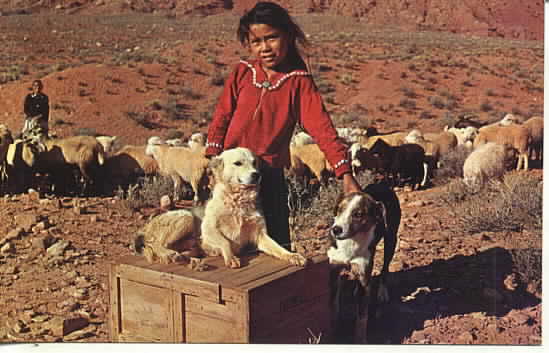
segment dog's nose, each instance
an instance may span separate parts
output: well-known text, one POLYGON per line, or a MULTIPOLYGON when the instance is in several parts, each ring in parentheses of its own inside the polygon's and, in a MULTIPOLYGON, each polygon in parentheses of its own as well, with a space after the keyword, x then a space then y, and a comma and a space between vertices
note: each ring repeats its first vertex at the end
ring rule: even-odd
POLYGON ((342 227, 337 225, 334 225, 331 230, 333 236, 337 236, 341 234, 343 231, 342 227))

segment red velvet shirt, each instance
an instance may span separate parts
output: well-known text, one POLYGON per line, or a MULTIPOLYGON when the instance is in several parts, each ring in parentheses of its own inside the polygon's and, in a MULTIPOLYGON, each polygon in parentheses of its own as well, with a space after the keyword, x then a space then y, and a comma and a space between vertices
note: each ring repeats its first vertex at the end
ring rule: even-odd
POLYGON ((209 127, 206 155, 216 155, 227 149, 238 147, 249 148, 271 166, 277 168, 289 166, 289 145, 296 123, 300 123, 306 132, 310 134, 317 143, 334 169, 337 177, 351 170, 347 158, 346 147, 337 140, 337 133, 329 116, 325 109, 318 91, 310 75, 301 70, 293 71, 292 76, 278 72, 270 81, 272 90, 254 86, 254 71, 250 66, 255 69, 256 81, 259 84, 267 80, 267 76, 256 61, 248 63, 242 60, 228 78, 209 127))

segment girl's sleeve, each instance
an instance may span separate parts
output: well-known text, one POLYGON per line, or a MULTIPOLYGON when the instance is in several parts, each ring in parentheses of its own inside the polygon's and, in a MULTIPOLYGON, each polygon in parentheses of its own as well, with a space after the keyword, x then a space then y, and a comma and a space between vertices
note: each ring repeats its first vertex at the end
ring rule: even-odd
POLYGON ((223 150, 224 139, 231 119, 234 111, 236 109, 237 93, 237 79, 239 67, 238 65, 230 75, 225 83, 223 91, 220 97, 208 129, 206 156, 212 156, 220 154, 223 150))
POLYGON ((351 172, 351 168, 347 156, 347 147, 338 140, 338 136, 335 128, 329 115, 325 109, 322 99, 313 81, 310 77, 303 77, 298 92, 299 121, 307 133, 311 135, 321 150, 325 155, 327 160, 334 169, 337 178, 341 177, 344 173, 351 172))

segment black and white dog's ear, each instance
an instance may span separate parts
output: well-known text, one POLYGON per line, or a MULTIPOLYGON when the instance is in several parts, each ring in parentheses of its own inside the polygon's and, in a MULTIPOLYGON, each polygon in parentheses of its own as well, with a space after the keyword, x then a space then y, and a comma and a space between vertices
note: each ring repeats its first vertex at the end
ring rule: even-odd
POLYGON ((388 226, 387 217, 387 213, 385 205, 381 202, 377 201, 376 204, 374 214, 376 221, 377 224, 382 224, 386 230, 388 226))
POLYGON ((341 203, 345 196, 345 194, 344 193, 340 193, 335 203, 334 212, 334 216, 336 216, 338 215, 339 207, 340 203, 341 203))

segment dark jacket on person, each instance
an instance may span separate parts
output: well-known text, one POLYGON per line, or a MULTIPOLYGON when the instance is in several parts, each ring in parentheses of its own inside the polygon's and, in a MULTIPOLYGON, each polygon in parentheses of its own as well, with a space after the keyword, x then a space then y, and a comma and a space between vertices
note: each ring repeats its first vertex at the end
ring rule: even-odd
POLYGON ((49 101, 48 96, 42 93, 35 94, 31 93, 26 96, 24 103, 24 112, 27 118, 34 117, 38 115, 42 115, 41 120, 45 120, 48 121, 49 117, 49 101))

